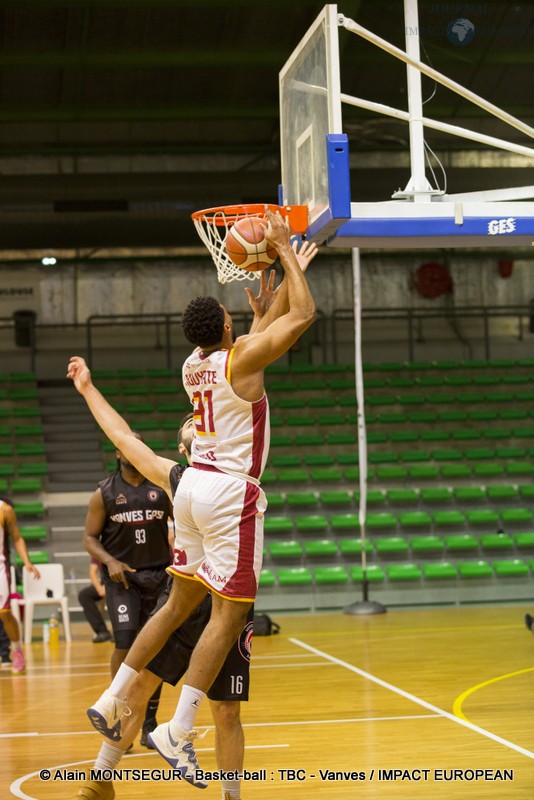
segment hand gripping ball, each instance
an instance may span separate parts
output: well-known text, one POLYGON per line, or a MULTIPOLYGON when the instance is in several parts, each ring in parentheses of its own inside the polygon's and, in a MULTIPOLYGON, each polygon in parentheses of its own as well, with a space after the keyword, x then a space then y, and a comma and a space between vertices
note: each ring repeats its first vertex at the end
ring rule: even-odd
POLYGON ((228 256, 234 264, 243 269, 250 271, 263 271, 272 265, 278 256, 277 251, 266 241, 263 230, 258 219, 254 217, 246 217, 236 221, 226 236, 225 245, 228 256))

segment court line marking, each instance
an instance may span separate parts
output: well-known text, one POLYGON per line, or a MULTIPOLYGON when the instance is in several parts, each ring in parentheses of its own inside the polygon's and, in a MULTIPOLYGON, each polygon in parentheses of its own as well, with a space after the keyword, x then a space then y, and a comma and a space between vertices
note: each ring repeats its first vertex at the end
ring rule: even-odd
POLYGON ((498 676, 475 685, 465 691, 457 697, 453 704, 453 713, 460 718, 469 721, 462 709, 463 704, 466 699, 480 689, 503 680, 523 674, 534 671, 534 667, 531 667, 498 676))
POLYGON ((530 751, 491 732, 440 708, 385 681, 344 661, 314 647, 298 639, 292 638, 291 641, 298 646, 348 670, 390 691, 435 713, 440 716, 494 741, 529 758, 534 760, 534 752, 530 751))
MULTIPOLYGON (((303 720, 251 723, 243 723, 242 728, 260 728, 290 726, 314 725, 337 724, 350 724, 367 722, 396 721, 411 719, 418 719, 435 718, 440 715, 434 714, 430 714, 426 715, 418 714, 416 715, 401 715, 382 717, 372 717, 329 719, 303 720)), ((89 731, 47 732, 27 732, 5 733, 0 734, 0 739, 9 739, 35 737, 57 737, 55 736, 68 737, 78 735, 96 735, 99 733, 95 730, 87 730, 89 731)), ((215 730, 213 725, 202 725, 202 729, 215 730)))
MULTIPOLYGON (((26 781, 39 775, 43 769, 48 769, 53 773, 58 770, 64 770, 73 767, 89 764, 94 765, 95 758, 83 761, 79 761, 53 766, 55 767, 43 767, 36 771, 25 775, 15 780, 9 787, 12 795, 22 800, 39 800, 39 798, 28 795, 21 789, 22 784, 26 781)), ((245 746, 246 750, 270 749, 284 747, 289 747, 289 743, 279 743, 281 744, 258 745, 245 746)), ((148 757, 160 755, 156 752, 125 755, 122 760, 132 758, 148 757)), ((211 748, 195 748, 195 752, 215 752, 215 747, 211 748)))

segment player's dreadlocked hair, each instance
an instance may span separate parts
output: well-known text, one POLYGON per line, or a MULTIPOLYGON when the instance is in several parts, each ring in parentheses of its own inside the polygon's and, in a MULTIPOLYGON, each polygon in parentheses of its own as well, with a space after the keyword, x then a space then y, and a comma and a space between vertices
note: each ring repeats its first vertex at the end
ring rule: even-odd
POLYGON ((224 312, 219 302, 214 297, 207 296, 195 298, 188 304, 183 314, 182 325, 185 337, 193 344, 202 348, 212 347, 220 343, 223 337, 224 319, 224 312))

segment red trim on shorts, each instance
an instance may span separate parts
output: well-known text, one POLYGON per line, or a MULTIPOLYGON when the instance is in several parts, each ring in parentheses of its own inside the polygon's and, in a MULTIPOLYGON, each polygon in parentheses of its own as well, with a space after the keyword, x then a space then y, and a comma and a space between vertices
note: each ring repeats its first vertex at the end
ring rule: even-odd
POLYGON ((255 539, 257 507, 257 502, 260 491, 259 487, 254 484, 247 482, 239 528, 239 544, 238 559, 235 572, 225 586, 221 596, 233 599, 254 599, 257 593, 257 583, 254 571, 255 539))
POLYGON ((196 462, 192 462, 191 466, 197 469, 204 471, 208 471, 215 472, 221 474, 229 474, 214 466, 202 463, 196 462))
POLYGON ((250 473, 251 477, 259 479, 261 474, 261 469, 265 444, 265 436, 268 407, 267 398, 265 394, 260 400, 252 404, 252 423, 253 427, 252 440, 252 463, 250 473))

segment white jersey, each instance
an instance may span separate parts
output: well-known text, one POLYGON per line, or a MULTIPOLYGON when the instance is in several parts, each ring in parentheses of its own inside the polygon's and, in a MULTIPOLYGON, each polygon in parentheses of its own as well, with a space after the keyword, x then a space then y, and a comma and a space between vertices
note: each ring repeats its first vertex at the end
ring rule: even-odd
POLYGON ((205 355, 197 348, 185 361, 182 371, 183 385, 193 404, 195 431, 191 450, 192 462, 232 474, 238 474, 256 481, 260 478, 267 460, 270 438, 269 409, 266 395, 254 402, 245 401, 236 395, 231 385, 231 366, 234 348, 230 350, 218 350, 205 355))

